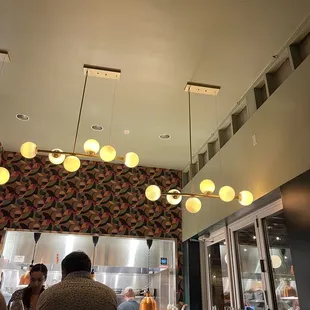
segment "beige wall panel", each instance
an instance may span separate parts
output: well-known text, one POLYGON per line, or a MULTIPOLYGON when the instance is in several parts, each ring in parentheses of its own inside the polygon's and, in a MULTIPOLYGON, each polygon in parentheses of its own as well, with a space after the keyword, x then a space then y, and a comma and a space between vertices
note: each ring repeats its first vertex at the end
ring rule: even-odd
MULTIPOLYGON (((310 57, 308 57, 272 95, 253 115, 247 122, 227 143, 221 150, 220 154, 216 154, 193 179, 193 187, 197 193, 199 189, 199 183, 206 178, 213 179, 217 187, 216 193, 222 185, 231 185, 238 192, 244 189, 251 190, 256 200, 310 168, 310 57), (253 147, 252 137, 256 133, 257 145, 253 147)), ((200 212, 196 214, 191 214, 184 209, 185 198, 183 202, 183 239, 185 240, 214 224, 223 218, 233 213, 242 207, 238 202, 226 203, 216 199, 202 199, 203 204, 200 212)), ((187 193, 192 188, 190 183, 182 190, 187 193)))

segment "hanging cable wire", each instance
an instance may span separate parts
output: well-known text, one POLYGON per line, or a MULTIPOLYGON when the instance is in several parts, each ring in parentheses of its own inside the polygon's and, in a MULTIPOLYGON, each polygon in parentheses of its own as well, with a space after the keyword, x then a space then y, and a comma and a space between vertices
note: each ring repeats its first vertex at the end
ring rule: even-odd
POLYGON ((4 57, 1 63, 0 71, 0 75, 1 75, 4 65, 5 59, 4 57))
POLYGON ((148 286, 147 290, 149 293, 150 289, 150 249, 149 247, 148 254, 148 286))
POLYGON ((191 194, 194 190, 194 183, 192 182, 193 176, 194 178, 193 171, 193 159, 192 140, 192 125, 191 106, 191 93, 189 88, 188 95, 188 113, 189 121, 188 119, 189 131, 189 153, 190 157, 189 176, 189 182, 191 182, 191 194))
POLYGON ((115 101, 116 95, 116 86, 117 80, 115 80, 114 85, 113 98, 111 114, 110 124, 109 137, 109 143, 111 146, 111 139, 112 131, 112 127, 114 116, 115 101))
MULTIPOLYGON (((220 138, 220 134, 218 130, 219 135, 218 133, 219 152, 218 150, 219 155, 220 167, 221 180, 222 178, 223 180, 223 171, 222 162, 221 153, 220 138)), ((216 128, 218 128, 219 124, 219 116, 218 105, 217 98, 216 96, 214 97, 215 101, 215 105, 216 121, 217 125, 216 128)))
POLYGON ((190 162, 191 166, 193 164, 192 147, 192 128, 191 111, 191 94, 189 90, 188 95, 188 107, 189 123, 189 141, 190 153, 189 151, 190 157, 190 162))
POLYGON ((76 132, 74 142, 73 149, 73 153, 75 153, 76 149, 77 140, 79 131, 81 117, 84 103, 84 100, 86 88, 88 77, 88 70, 86 70, 86 72, 84 82, 82 95, 81 100, 80 108, 78 118, 76 132))

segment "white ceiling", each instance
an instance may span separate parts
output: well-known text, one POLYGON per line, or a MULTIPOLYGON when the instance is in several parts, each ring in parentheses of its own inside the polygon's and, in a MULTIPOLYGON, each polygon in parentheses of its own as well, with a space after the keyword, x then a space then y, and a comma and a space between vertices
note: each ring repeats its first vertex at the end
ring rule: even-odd
POLYGON ((111 113, 115 87, 115 109, 111 132, 111 141, 120 156, 131 150, 139 154, 142 165, 183 169, 188 161, 187 96, 183 89, 187 81, 192 81, 218 85, 222 88, 217 98, 198 95, 193 95, 193 145, 195 153, 207 139, 218 123, 222 120, 277 52, 307 16, 310 10, 310 0, 275 0, 271 1, 237 0, 98 0, 86 1, 78 0, 28 1, 0 0, 0 49, 9 51, 12 61, 3 65, 0 77, 0 138, 6 150, 17 150, 24 141, 34 141, 43 149, 61 148, 68 151, 72 149, 84 78, 83 71, 84 64, 118 68, 123 71, 119 82, 103 79, 89 78, 78 142, 78 151, 82 151, 83 142, 89 138, 96 138, 101 145, 108 144, 111 121, 111 113), (14 117, 18 113, 27 114, 31 118, 29 122, 20 122, 14 117), (96 123, 103 124, 105 128, 103 132, 93 132, 89 126, 96 123), (173 137, 166 142, 157 137, 162 133, 168 133, 173 137), (130 135, 124 135, 125 128, 130 130, 130 135))

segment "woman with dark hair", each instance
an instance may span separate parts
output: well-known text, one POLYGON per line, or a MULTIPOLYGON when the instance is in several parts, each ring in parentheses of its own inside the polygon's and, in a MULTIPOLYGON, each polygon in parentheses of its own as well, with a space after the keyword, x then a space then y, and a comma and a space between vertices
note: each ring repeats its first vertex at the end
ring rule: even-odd
POLYGON ((25 310, 36 310, 36 305, 40 295, 44 290, 44 283, 46 280, 48 271, 46 266, 43 264, 36 264, 31 268, 30 273, 30 284, 25 288, 17 291, 13 293, 12 297, 9 303, 9 307, 11 302, 21 300, 23 303, 25 310))

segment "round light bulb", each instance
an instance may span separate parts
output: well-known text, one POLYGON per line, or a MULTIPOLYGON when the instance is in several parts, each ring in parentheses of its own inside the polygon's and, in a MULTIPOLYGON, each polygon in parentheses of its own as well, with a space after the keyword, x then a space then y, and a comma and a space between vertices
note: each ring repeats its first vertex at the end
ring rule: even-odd
POLYGON ((182 198, 182 197, 180 194, 179 196, 180 192, 181 191, 174 189, 171 190, 167 192, 169 193, 173 193, 173 195, 167 195, 166 197, 169 204, 173 205, 177 205, 181 202, 182 198))
POLYGON ((271 258, 272 266, 275 270, 276 269, 280 267, 281 267, 282 263, 282 262, 281 258, 277 255, 271 255, 271 258))
POLYGON ((63 151, 60 149, 53 149, 52 151, 55 153, 49 153, 48 157, 51 163, 56 164, 54 165, 62 164, 64 162, 65 158, 65 154, 62 154, 63 151))
POLYGON ((64 161, 64 168, 69 172, 73 172, 77 171, 80 167, 80 159, 78 157, 74 156, 68 156, 64 161))
POLYGON ((139 163, 139 157, 136 153, 132 152, 130 152, 126 154, 124 158, 124 163, 127 167, 132 168, 136 167, 139 163))
POLYGON ((100 156, 102 160, 106 162, 110 162, 114 160, 116 156, 116 151, 113 147, 108 145, 101 148, 100 152, 100 156))
POLYGON ((0 167, 0 185, 4 185, 5 184, 9 181, 10 177, 10 173, 9 172, 6 168, 2 167, 0 167))
POLYGON ((156 185, 151 185, 146 188, 145 194, 148 200, 153 201, 155 201, 159 199, 161 195, 161 191, 159 187, 156 185))
POLYGON ((229 186, 224 186, 220 189, 219 194, 219 196, 222 201, 227 202, 231 202, 235 197, 235 192, 233 188, 229 186))
POLYGON ((34 158, 37 154, 37 145, 35 143, 31 142, 26 142, 21 146, 20 151, 21 155, 25 158, 30 159, 34 158))
POLYGON ((187 211, 189 211, 191 213, 196 213, 200 211, 201 207, 201 202, 198 198, 194 197, 192 197, 188 199, 187 200, 185 204, 187 211))
POLYGON ((93 155, 97 153, 98 153, 99 149, 100 149, 100 145, 99 145, 98 141, 97 141, 94 139, 91 139, 87 140, 84 144, 84 151, 88 154, 93 155))
POLYGON ((238 199, 240 204, 244 206, 248 206, 251 205, 254 199, 252 193, 248 191, 241 191, 239 194, 238 199))
POLYGON ((204 180, 200 183, 200 191, 205 194, 209 193, 213 193, 215 189, 215 185, 213 181, 208 179, 204 180))

